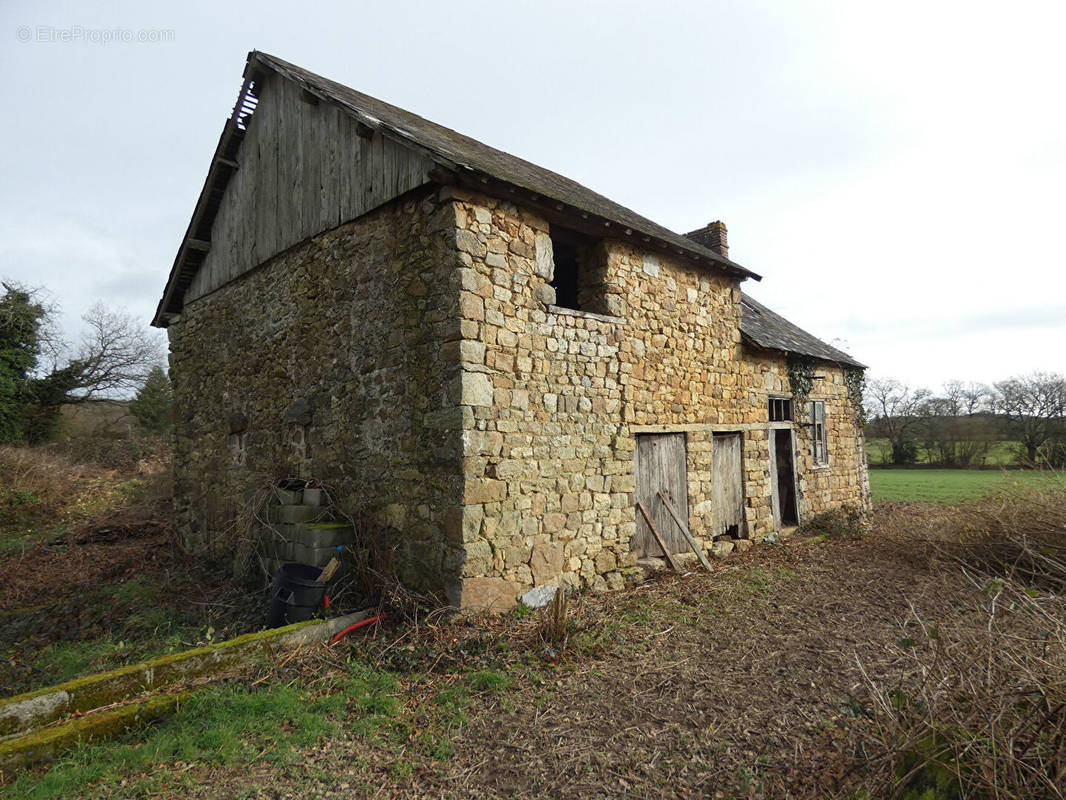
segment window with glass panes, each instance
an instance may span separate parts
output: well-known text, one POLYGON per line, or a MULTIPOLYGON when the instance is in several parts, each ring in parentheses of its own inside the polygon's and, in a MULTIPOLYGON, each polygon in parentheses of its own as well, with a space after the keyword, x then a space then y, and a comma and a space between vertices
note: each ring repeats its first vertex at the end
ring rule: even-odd
POLYGON ((825 421, 825 403, 821 401, 811 401, 811 410, 813 449, 814 460, 816 464, 823 465, 828 464, 827 449, 827 433, 825 421))

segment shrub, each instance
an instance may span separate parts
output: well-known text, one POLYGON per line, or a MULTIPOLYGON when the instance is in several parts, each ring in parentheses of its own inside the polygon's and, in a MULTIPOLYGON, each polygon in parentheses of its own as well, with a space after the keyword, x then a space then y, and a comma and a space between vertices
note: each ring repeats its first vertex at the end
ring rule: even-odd
MULTIPOLYGON (((955 519, 931 519, 923 548, 968 576, 981 595, 968 620, 946 628, 912 610, 906 637, 893 646, 900 670, 895 681, 867 681, 861 702, 867 715, 852 746, 861 754, 857 767, 863 774, 863 797, 898 797, 907 800, 1062 798, 1066 777, 1066 485, 1059 476, 1041 489, 1017 484, 985 497, 979 504, 952 512, 955 519)), ((961 595, 946 602, 966 602, 961 595)))
POLYGON ((70 503, 80 487, 88 480, 88 470, 62 455, 39 448, 0 446, 0 475, 4 476, 3 483, 0 487, 0 525, 27 521, 36 517, 58 514, 70 503))
POLYGON ((800 532, 808 535, 819 536, 829 539, 855 539, 861 537, 865 519, 860 509, 852 506, 841 506, 841 507, 817 514, 804 521, 800 527, 800 532))
POLYGON ((918 460, 918 447, 916 443, 911 441, 902 441, 892 443, 892 463, 895 465, 907 465, 916 464, 918 460))
POLYGON ((948 541, 939 548, 948 556, 983 575, 1013 581, 1022 586, 1066 594, 1066 475, 1050 475, 1045 486, 1031 486, 1013 482, 1006 487, 986 495, 981 501, 966 512, 966 533, 957 541, 948 541))
POLYGON ((164 445, 156 442, 136 455, 144 456, 121 472, 97 464, 81 462, 57 446, 0 446, 0 475, 5 476, 0 488, 0 526, 31 525, 42 531, 72 524, 79 533, 87 527, 139 528, 147 525, 156 528, 169 526, 171 489, 168 454, 164 445))
POLYGON ((1066 608, 1061 597, 1047 596, 1037 599, 1013 583, 995 579, 986 586, 987 599, 974 625, 946 630, 914 613, 914 638, 901 639, 896 646, 901 677, 891 684, 868 681, 863 699, 868 717, 856 748, 865 755, 859 766, 865 774, 865 797, 897 797, 927 800, 954 800, 958 798, 1059 798, 1066 773, 1066 608))
POLYGON ((83 434, 54 445, 54 449, 64 454, 74 461, 127 472, 144 472, 146 462, 157 462, 168 458, 169 446, 167 441, 157 436, 143 435, 126 436, 103 432, 89 434, 83 434))
POLYGON ((1047 466, 1057 470, 1066 469, 1066 440, 1062 439, 1055 439, 1046 443, 1041 454, 1043 463, 1047 466))

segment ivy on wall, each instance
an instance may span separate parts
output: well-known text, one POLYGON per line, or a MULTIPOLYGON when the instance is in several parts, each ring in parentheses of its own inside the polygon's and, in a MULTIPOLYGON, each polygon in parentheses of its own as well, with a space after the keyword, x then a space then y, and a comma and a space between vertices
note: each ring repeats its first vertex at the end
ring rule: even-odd
MULTIPOLYGON (((808 357, 790 353, 787 360, 787 369, 790 386, 797 403, 802 403, 809 398, 814 382, 816 361, 808 357)), ((845 368, 843 374, 847 392, 847 396, 855 415, 856 422, 860 427, 866 424, 866 416, 863 400, 865 385, 865 373, 863 369, 845 368)))
POLYGON ((801 403, 808 398, 813 387, 815 367, 815 361, 805 356, 790 354, 787 360, 787 369, 790 386, 795 400, 801 403))
POLYGON ((865 372, 861 369, 844 369, 844 378, 847 390, 848 399, 854 411, 857 424, 861 427, 866 424, 866 413, 863 402, 865 387, 865 372))

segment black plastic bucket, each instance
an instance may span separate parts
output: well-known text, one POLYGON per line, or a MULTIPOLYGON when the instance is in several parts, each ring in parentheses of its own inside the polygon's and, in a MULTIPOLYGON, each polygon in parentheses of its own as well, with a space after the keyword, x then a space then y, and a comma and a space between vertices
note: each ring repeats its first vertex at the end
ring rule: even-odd
POLYGON ((326 584, 316 581, 322 568, 300 563, 284 564, 274 577, 271 595, 272 599, 266 622, 268 629, 310 619, 322 602, 326 589, 326 584))

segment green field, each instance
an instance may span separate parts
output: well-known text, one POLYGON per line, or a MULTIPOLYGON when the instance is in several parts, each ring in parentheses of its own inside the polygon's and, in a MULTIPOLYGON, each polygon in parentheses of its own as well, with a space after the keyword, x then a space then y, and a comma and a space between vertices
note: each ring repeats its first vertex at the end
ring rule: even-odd
MULTIPOLYGON (((984 456, 982 464, 988 466, 998 466, 1015 464, 1019 445, 1016 441, 996 441, 990 443, 989 450, 984 456)), ((888 465, 891 461, 891 446, 887 438, 869 438, 866 442, 866 449, 870 465, 888 465)), ((935 455, 929 453, 923 445, 919 445, 917 451, 917 463, 922 464, 934 463, 936 459, 935 455)))
POLYGON ((1045 484, 1051 481, 1064 481, 1062 474, 1017 470, 1007 472, 992 470, 910 469, 870 469, 869 474, 871 491, 874 502, 922 502, 951 504, 976 500, 985 492, 1009 487, 1013 482, 1025 485, 1045 484))

